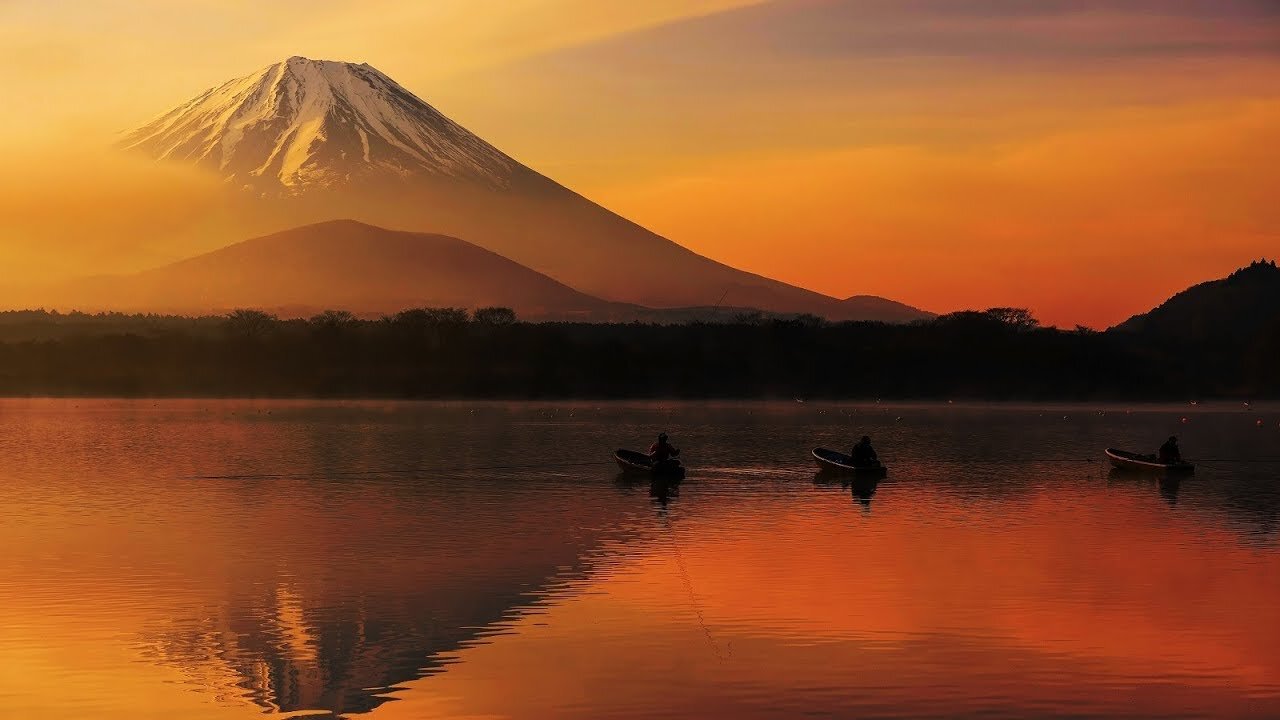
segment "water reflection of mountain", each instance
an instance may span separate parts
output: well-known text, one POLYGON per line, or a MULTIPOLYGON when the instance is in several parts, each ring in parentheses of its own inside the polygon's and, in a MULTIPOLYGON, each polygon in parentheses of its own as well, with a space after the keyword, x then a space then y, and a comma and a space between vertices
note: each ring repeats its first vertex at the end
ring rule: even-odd
MULTIPOLYGON (((270 552, 225 580, 224 593, 198 616, 157 628, 143 640, 147 654, 159 663, 179 668, 193 683, 227 701, 244 700, 271 711, 323 710, 334 716, 366 712, 389 700, 385 693, 399 684, 432 673, 450 661, 450 654, 499 633, 510 619, 535 610, 541 599, 569 592, 591 567, 601 545, 626 534, 629 514, 643 509, 618 493, 594 492, 584 501, 579 487, 498 486, 482 482, 419 487, 393 506, 383 505, 380 517, 364 526, 361 535, 338 544, 284 529, 291 542, 267 540, 270 552)), ((363 500, 325 493, 326 515, 363 500)))

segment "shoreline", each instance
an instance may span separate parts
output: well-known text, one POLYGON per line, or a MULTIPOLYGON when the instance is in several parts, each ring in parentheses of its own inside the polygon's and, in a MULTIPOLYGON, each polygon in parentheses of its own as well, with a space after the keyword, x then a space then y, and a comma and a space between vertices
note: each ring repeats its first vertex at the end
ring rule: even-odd
POLYGON ((69 403, 74 402, 105 403, 177 403, 194 402, 247 403, 348 406, 353 405, 467 405, 496 406, 513 404, 575 408, 592 405, 661 407, 665 405, 729 408, 743 406, 805 409, 853 408, 859 410, 892 409, 1017 410, 1021 409, 1120 412, 1173 412, 1251 415, 1280 411, 1280 398, 1251 401, 1247 408, 1241 399, 1223 398, 1197 401, 1194 405, 1184 400, 1106 398, 1102 399, 933 399, 907 398, 874 400, 822 398, 802 401, 772 397, 481 397, 464 396, 416 397, 357 395, 342 396, 276 395, 12 395, 0 395, 0 405, 27 402, 69 403))

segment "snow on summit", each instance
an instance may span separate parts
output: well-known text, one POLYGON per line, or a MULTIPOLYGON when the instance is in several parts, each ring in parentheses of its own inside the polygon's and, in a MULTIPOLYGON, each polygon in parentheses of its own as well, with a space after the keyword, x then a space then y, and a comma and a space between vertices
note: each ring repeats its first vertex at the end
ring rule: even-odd
POLYGON ((187 162, 215 170, 233 184, 267 194, 296 194, 308 189, 330 187, 359 179, 429 175, 452 177, 499 188, 506 187, 518 163, 457 124, 368 64, 358 64, 294 57, 209 90, 127 135, 118 145, 125 149, 140 151, 159 159, 187 162))

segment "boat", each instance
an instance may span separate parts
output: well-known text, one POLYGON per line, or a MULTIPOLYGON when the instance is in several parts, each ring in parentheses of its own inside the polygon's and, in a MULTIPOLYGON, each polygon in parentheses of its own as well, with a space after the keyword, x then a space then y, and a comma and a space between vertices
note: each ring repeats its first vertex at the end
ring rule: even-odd
POLYGON ((1112 448, 1108 448, 1104 452, 1115 469, 1128 471, 1173 474, 1189 474, 1194 472, 1194 465, 1188 462, 1170 463, 1160 463, 1156 455, 1145 455, 1112 448))
POLYGON ((840 452, 823 448, 814 448, 812 454, 821 472, 850 475, 855 475, 861 477, 882 477, 887 475, 887 467, 881 463, 857 465, 853 463, 852 458, 840 452))
POLYGON ((633 475, 645 475, 650 477, 666 479, 682 479, 685 475, 685 468, 678 459, 672 458, 657 464, 645 453, 624 449, 620 449, 615 452, 615 460, 624 474, 633 475))

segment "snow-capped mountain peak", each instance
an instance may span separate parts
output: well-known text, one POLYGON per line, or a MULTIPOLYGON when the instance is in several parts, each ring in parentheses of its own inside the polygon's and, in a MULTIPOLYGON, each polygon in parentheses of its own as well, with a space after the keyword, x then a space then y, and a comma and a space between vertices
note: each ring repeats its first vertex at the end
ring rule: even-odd
POLYGON ((269 194, 296 194, 309 189, 338 186, 354 180, 431 175, 461 179, 499 188, 506 187, 518 163, 457 124, 370 65, 318 60, 295 56, 209 90, 127 135, 119 144, 122 148, 144 152, 158 159, 181 161, 213 169, 234 185, 269 194))

